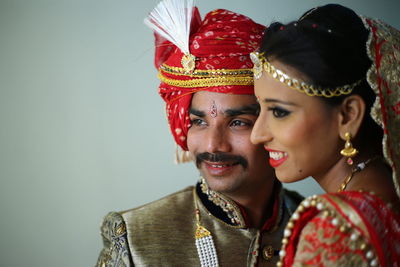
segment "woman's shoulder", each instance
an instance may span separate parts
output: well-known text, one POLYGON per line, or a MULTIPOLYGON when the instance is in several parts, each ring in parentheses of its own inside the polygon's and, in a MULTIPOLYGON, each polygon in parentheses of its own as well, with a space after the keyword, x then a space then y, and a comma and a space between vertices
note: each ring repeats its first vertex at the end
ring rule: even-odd
POLYGON ((282 250, 282 263, 289 266, 296 263, 315 265, 340 266, 346 265, 346 262, 352 262, 355 266, 372 265, 379 264, 385 266, 381 263, 398 258, 398 250, 400 245, 399 220, 385 203, 373 194, 366 192, 349 192, 319 195, 307 198, 301 203, 289 222, 285 231, 282 250), (395 234, 393 241, 389 241, 389 235, 395 234))

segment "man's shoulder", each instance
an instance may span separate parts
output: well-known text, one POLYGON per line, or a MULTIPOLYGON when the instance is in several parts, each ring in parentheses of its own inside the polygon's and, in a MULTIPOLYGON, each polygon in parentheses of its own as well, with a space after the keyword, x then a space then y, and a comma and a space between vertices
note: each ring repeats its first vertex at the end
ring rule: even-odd
POLYGON ((297 191, 286 189, 288 188, 283 188, 283 192, 285 197, 288 198, 289 198, 298 203, 300 203, 303 199, 304 201, 304 196, 303 196, 299 193, 297 191))
POLYGON ((160 217, 160 216, 177 214, 183 211, 187 211, 188 206, 193 204, 193 194, 194 186, 189 186, 174 193, 168 195, 160 199, 154 201, 132 209, 126 210, 119 212, 125 220, 129 218, 146 218, 151 216, 155 216, 160 217))
POLYGON ((126 225, 122 216, 117 212, 110 212, 104 217, 101 227, 101 234, 103 238, 103 242, 104 246, 98 258, 97 262, 96 267, 105 266, 133 266, 132 260, 129 249, 127 237, 126 225))
POLYGON ((294 212, 299 204, 303 201, 304 197, 296 191, 285 189, 287 188, 283 188, 282 193, 283 191, 283 196, 286 207, 291 211, 290 213, 294 212))

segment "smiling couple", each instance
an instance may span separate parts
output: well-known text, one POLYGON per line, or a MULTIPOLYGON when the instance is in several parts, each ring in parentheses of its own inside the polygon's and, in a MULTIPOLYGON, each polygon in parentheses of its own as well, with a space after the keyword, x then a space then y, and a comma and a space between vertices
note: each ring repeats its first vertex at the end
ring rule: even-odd
POLYGON ((96 266, 359 266, 399 266, 400 250, 399 195, 397 168, 400 163, 398 130, 400 93, 399 89, 400 33, 383 22, 358 16, 351 10, 339 5, 328 5, 310 10, 297 20, 287 24, 273 23, 267 29, 243 15, 222 9, 212 11, 202 20, 192 1, 163 0, 149 16, 146 23, 154 29, 156 38, 156 52, 155 63, 160 81, 159 93, 166 103, 166 110, 171 132, 184 157, 178 155, 178 160, 194 159, 201 176, 197 184, 138 208, 108 214, 101 227, 104 245, 96 266), (281 182, 294 182, 312 176, 328 194, 302 199, 301 195, 283 188, 281 182), (187 25, 180 31, 180 24, 187 25))

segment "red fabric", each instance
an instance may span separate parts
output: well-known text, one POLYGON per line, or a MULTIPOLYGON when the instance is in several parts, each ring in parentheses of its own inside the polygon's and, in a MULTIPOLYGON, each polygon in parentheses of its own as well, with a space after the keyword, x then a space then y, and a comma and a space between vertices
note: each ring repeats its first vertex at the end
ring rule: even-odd
POLYGON ((261 229, 261 231, 269 231, 277 224, 277 220, 280 219, 279 217, 281 205, 282 205, 281 201, 279 201, 280 197, 279 192, 280 192, 279 188, 278 190, 276 185, 274 188, 275 195, 274 193, 274 195, 273 212, 270 218, 267 219, 264 223, 261 229))
MULTIPOLYGON (((275 183, 274 189, 273 192, 273 205, 272 209, 273 211, 270 217, 266 219, 263 224, 261 228, 260 227, 261 232, 270 231, 278 222, 280 213, 280 209, 282 204, 280 200, 281 187, 281 183, 275 183)), ((249 229, 250 228, 255 226, 250 223, 250 219, 244 207, 237 203, 236 203, 240 210, 246 225, 249 229)))
POLYGON ((359 214, 368 230, 371 240, 380 262, 381 266, 400 266, 400 216, 392 212, 382 200, 376 196, 368 193, 354 192, 349 192, 340 196, 359 214))
POLYGON ((399 91, 400 87, 399 78, 399 71, 398 67, 400 62, 399 54, 400 50, 400 34, 398 30, 387 25, 383 25, 383 22, 370 19, 366 19, 367 22, 373 35, 370 50, 372 50, 374 56, 373 61, 376 67, 376 85, 379 91, 380 111, 382 115, 382 123, 385 136, 383 149, 386 153, 386 157, 390 159, 391 166, 394 173, 394 179, 397 184, 397 193, 400 197, 400 180, 399 176, 400 158, 400 153, 398 144, 400 139, 398 132, 398 127, 400 120, 399 112, 397 110, 397 105, 399 105, 400 96, 399 91))
MULTIPOLYGON (((383 201, 377 197, 367 192, 361 192, 349 191, 335 194, 327 194, 320 196, 331 204, 340 217, 350 224, 352 229, 358 228, 361 233, 364 232, 355 225, 345 212, 332 196, 340 198, 341 204, 345 203, 347 205, 361 217, 362 221, 368 232, 363 234, 370 237, 368 242, 372 247, 374 253, 378 258, 380 266, 400 266, 400 218, 397 214, 393 213, 383 201)), ((312 266, 329 266, 333 264, 341 257, 346 257, 346 253, 351 260, 352 255, 357 254, 366 261, 365 252, 360 249, 350 249, 348 245, 349 239, 349 233, 340 231, 338 226, 331 225, 332 217, 323 218, 317 216, 320 212, 312 206, 302 213, 299 220, 296 220, 295 226, 292 231, 288 244, 285 249, 286 255, 283 262, 284 266, 292 266, 297 253, 310 254, 306 261, 301 263, 312 266), (308 245, 304 247, 302 251, 298 251, 298 245, 301 233, 302 235, 302 242, 307 242, 308 245), (315 225, 313 232, 302 233, 304 227, 309 224, 315 225), (322 239, 318 233, 323 233, 322 239), (321 257, 321 253, 324 253, 324 257, 321 257)))
MULTIPOLYGON (((342 256, 347 254, 352 256, 356 255, 366 261, 367 261, 364 251, 360 248, 353 249, 348 245, 348 235, 340 231, 338 227, 332 225, 331 220, 335 218, 329 216, 325 219, 318 217, 314 217, 309 223, 314 225, 316 231, 308 232, 302 236, 302 242, 307 241, 308 246, 304 247, 301 253, 307 253, 314 256, 301 260, 301 263, 307 266, 341 266, 336 262, 340 261, 342 256), (321 231, 323 231, 324 239, 321 240, 320 236, 317 234, 321 231), (324 253, 317 253, 322 252, 324 253)), ((354 263, 348 258, 347 263, 354 266, 354 263)))
POLYGON ((284 263, 283 261, 284 266, 292 266, 293 264, 294 258, 296 251, 297 245, 299 241, 300 235, 303 228, 317 213, 318 215, 318 210, 315 208, 310 208, 310 209, 302 213, 300 219, 296 221, 295 227, 292 229, 292 233, 289 239, 289 243, 286 247, 286 256, 284 259, 284 263))
MULTIPOLYGON (((222 9, 219 9, 208 13, 200 24, 192 23, 193 29, 190 39, 190 53, 196 57, 196 70, 226 69, 251 69, 253 65, 248 55, 257 49, 262 37, 265 27, 256 23, 246 16, 222 9)), ((188 129, 190 125, 188 110, 191 104, 192 94, 198 91, 207 91, 236 94, 254 94, 254 86, 233 85, 196 88, 183 88, 161 83, 159 89, 159 93, 166 103, 167 116, 170 126, 171 131, 177 144, 184 150, 188 150, 186 141, 188 129)), ((155 64, 157 68, 164 63, 167 65, 175 67, 182 67, 181 61, 183 54, 179 49, 167 41, 157 36, 156 41, 156 53, 155 64)), ((164 76, 178 80, 189 80, 194 78, 187 75, 172 75, 160 70, 164 76)))

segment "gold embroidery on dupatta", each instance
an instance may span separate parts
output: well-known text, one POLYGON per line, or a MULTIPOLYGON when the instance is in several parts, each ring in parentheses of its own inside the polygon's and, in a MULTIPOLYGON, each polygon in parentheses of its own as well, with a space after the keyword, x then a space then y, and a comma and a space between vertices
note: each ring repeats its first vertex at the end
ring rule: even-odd
POLYGON ((378 96, 371 111, 371 116, 385 131, 382 145, 385 158, 393 170, 393 178, 397 193, 400 197, 400 179, 398 171, 400 167, 400 73, 400 32, 396 29, 380 20, 373 20, 365 17, 361 17, 366 28, 371 32, 367 44, 367 53, 369 57, 373 62, 367 74, 367 80, 377 96, 378 96))
MULTIPOLYGON (((355 266, 367 266, 370 264, 358 253, 354 253, 361 250, 359 243, 351 240, 351 236, 348 232, 345 237, 340 240, 340 236, 336 235, 333 238, 331 234, 327 236, 327 231, 331 231, 332 235, 336 229, 323 228, 319 227, 314 223, 308 223, 304 228, 300 237, 300 240, 297 247, 297 252, 293 263, 293 267, 306 266, 303 264, 319 258, 318 263, 322 266, 330 266, 333 264, 336 266, 347 266, 351 262, 355 266), (329 247, 338 246, 346 247, 347 252, 333 255, 321 246, 314 250, 314 245, 306 236, 315 233, 319 243, 324 244, 329 247)), ((323 220, 334 219, 330 217, 324 218, 323 214, 319 214, 316 218, 323 220)))

